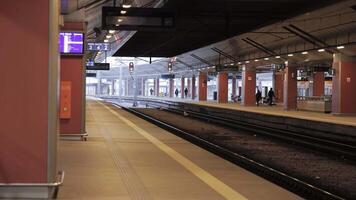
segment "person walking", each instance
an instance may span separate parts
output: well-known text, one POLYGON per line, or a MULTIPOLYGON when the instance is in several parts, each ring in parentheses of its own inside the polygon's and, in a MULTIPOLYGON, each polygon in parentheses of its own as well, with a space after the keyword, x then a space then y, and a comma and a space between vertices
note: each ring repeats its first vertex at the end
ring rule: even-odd
POLYGON ((188 89, 186 87, 184 91, 185 97, 186 99, 188 95, 188 89))
POLYGON ((274 92, 272 88, 271 87, 268 93, 268 101, 270 106, 272 106, 273 100, 273 99, 275 96, 274 92))
POLYGON ((262 98, 262 94, 260 90, 258 88, 256 95, 256 105, 259 106, 259 104, 262 98))
POLYGON ((176 87, 175 93, 176 99, 178 97, 178 93, 179 93, 178 89, 176 87))
POLYGON ((151 97, 153 94, 153 89, 151 87, 150 92, 151 97))

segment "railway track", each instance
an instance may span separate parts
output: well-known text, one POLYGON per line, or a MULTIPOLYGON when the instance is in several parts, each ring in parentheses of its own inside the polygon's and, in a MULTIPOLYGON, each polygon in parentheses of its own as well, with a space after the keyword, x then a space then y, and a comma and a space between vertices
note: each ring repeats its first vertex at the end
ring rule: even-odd
MULTIPOLYGON (((279 185, 299 195, 304 198, 309 199, 335 199, 340 200, 345 198, 325 190, 282 172, 238 153, 232 151, 222 146, 213 143, 188 132, 154 118, 143 113, 138 110, 126 107, 123 107, 115 103, 112 104, 123 109, 157 125, 158 126, 171 132, 178 136, 183 138, 201 147, 234 163, 279 185)), ((194 114, 196 118, 208 120, 213 120, 211 119, 204 119, 208 116, 200 116, 196 113, 188 112, 190 113, 184 113, 192 116, 194 114)), ((182 115, 181 110, 178 110, 163 108, 171 112, 175 112, 182 115)))

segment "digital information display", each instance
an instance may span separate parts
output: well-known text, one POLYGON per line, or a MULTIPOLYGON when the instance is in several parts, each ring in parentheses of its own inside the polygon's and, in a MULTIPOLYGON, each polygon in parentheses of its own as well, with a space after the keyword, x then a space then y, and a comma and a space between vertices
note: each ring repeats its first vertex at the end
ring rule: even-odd
POLYGON ((110 49, 110 44, 108 43, 88 43, 87 46, 87 50, 92 51, 109 51, 110 49))
POLYGON ((59 47, 60 53, 65 54, 83 54, 84 36, 84 34, 79 32, 60 32, 59 41, 59 47))

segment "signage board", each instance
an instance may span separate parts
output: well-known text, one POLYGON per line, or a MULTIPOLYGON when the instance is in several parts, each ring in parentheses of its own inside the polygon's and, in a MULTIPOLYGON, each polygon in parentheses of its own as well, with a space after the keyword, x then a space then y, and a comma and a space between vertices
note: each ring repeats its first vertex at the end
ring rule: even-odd
POLYGON ((162 74, 161 77, 163 79, 174 79, 175 77, 175 75, 173 74, 162 74))
POLYGON ((79 32, 60 32, 59 35, 59 50, 61 54, 83 54, 84 34, 85 33, 79 32))
POLYGON ((93 66, 90 62, 89 65, 86 66, 86 70, 110 70, 110 63, 94 63, 94 64, 93 66))
POLYGON ((110 49, 110 44, 108 43, 94 43, 90 42, 88 43, 87 44, 87 50, 90 51, 109 51, 110 49))
POLYGON ((238 66, 234 65, 233 66, 229 65, 225 66, 226 65, 216 65, 215 69, 217 73, 218 72, 238 72, 239 69, 238 66))
POLYGON ((94 77, 95 78, 96 77, 96 73, 86 73, 86 77, 94 77))

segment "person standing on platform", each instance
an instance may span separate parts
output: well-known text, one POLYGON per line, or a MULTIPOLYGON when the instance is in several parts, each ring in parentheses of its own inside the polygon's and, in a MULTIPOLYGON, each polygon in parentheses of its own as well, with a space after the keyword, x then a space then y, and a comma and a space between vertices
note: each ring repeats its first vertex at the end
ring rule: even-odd
POLYGON ((268 101, 270 106, 272 106, 273 100, 273 99, 275 96, 274 92, 272 88, 271 87, 268 93, 268 101))
POLYGON ((184 91, 185 97, 186 99, 188 94, 188 89, 186 87, 184 91))
POLYGON ((256 105, 259 106, 259 102, 260 102, 262 98, 262 94, 260 90, 258 88, 256 95, 256 105))
POLYGON ((178 93, 179 93, 178 89, 176 87, 175 93, 176 99, 178 97, 178 93))
POLYGON ((150 92, 151 97, 153 94, 153 89, 151 87, 150 92))

